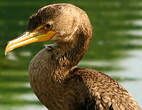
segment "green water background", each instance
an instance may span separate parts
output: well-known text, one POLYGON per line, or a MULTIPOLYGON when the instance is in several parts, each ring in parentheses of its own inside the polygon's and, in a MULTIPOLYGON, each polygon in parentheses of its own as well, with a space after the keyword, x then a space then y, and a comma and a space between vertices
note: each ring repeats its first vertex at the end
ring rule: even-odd
MULTIPOLYGON (((90 19, 93 26, 93 38, 88 52, 81 63, 78 65, 81 67, 86 67, 96 69, 105 72, 110 75, 121 83, 126 82, 135 84, 133 82, 141 81, 142 76, 141 73, 142 69, 139 67, 139 74, 135 77, 130 77, 127 74, 125 77, 117 75, 121 70, 124 75, 125 67, 117 63, 133 56, 127 52, 131 51, 136 50, 140 52, 142 51, 142 43, 139 41, 142 41, 141 33, 142 25, 141 19, 142 19, 142 0, 77 0, 70 0, 72 1, 64 0, 56 0, 52 1, 46 0, 0 0, 0 110, 14 110, 17 108, 20 110, 44 109, 40 102, 36 98, 31 89, 29 85, 28 72, 28 65, 33 56, 41 49, 45 47, 43 46, 50 43, 38 43, 26 46, 20 48, 15 50, 7 56, 4 56, 4 50, 7 43, 10 40, 17 37, 25 31, 26 29, 28 18, 40 8, 44 6, 49 4, 65 2, 67 3, 71 3, 81 8, 86 11, 90 19)), ((138 87, 140 89, 138 95, 141 96, 142 89, 138 87)), ((142 65, 140 62, 139 66, 142 65)), ((138 100, 142 100, 142 99, 135 99, 138 100)), ((141 62, 141 60, 138 61, 141 62)), ((129 69, 129 63, 128 66, 129 69)))

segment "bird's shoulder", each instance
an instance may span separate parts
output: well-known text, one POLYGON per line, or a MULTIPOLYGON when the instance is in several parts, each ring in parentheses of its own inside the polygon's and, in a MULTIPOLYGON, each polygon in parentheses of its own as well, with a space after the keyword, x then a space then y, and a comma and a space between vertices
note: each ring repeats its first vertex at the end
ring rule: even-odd
POLYGON ((140 109, 137 104, 137 103, 134 99, 127 91, 127 90, 122 87, 118 82, 102 72, 98 72, 100 71, 84 68, 74 68, 76 69, 72 70, 72 73, 74 77, 78 77, 83 85, 85 85, 88 90, 89 93, 89 97, 93 98, 95 102, 95 105, 98 109, 95 110, 135 110, 140 110, 140 109))
POLYGON ((94 88, 95 87, 105 85, 102 87, 105 88, 104 86, 107 86, 114 85, 120 89, 120 88, 123 89, 124 89, 117 81, 113 79, 109 76, 104 73, 97 70, 90 69, 86 68, 74 68, 71 72, 72 75, 73 73, 73 76, 78 76, 82 79, 84 83, 88 84, 88 86, 90 85, 94 85, 94 88), (95 85, 93 84, 97 84, 95 85))

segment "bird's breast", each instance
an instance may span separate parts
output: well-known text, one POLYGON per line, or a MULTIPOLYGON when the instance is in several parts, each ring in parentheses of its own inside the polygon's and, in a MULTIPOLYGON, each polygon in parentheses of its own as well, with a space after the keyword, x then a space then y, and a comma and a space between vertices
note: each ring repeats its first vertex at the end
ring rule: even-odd
POLYGON ((53 54, 51 54, 46 48, 42 50, 32 59, 32 60, 29 67, 29 71, 30 83, 33 90, 37 96, 40 101, 48 108, 54 110, 60 109, 63 108, 64 96, 63 98, 64 89, 62 88, 62 84, 55 81, 58 79, 59 79, 57 74, 56 76, 55 74, 57 63, 57 61, 53 58, 53 54))

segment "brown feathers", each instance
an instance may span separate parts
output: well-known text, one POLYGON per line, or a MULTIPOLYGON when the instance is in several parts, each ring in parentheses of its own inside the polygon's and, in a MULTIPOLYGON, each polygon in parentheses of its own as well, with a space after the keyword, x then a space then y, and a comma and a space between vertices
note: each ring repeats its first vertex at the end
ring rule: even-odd
POLYGON ((53 28, 56 32, 56 35, 51 40, 57 43, 56 44, 47 46, 47 47, 39 52, 31 61, 29 71, 31 87, 41 102, 50 110, 140 110, 140 109, 136 102, 128 92, 120 85, 114 80, 108 76, 103 73, 93 70, 89 69, 77 68, 77 64, 82 58, 85 54, 87 52, 92 35, 92 27, 88 18, 87 14, 82 10, 72 5, 68 4, 56 4, 50 5, 45 7, 41 9, 29 19, 28 30, 32 30, 38 26, 50 21, 52 21, 53 28))

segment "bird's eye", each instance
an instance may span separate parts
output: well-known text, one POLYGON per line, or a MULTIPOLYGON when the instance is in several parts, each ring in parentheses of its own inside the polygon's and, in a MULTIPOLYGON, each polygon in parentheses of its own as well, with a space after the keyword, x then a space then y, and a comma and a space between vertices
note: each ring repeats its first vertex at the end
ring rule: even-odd
POLYGON ((46 29, 50 29, 51 27, 51 25, 50 24, 46 24, 45 27, 46 29))

